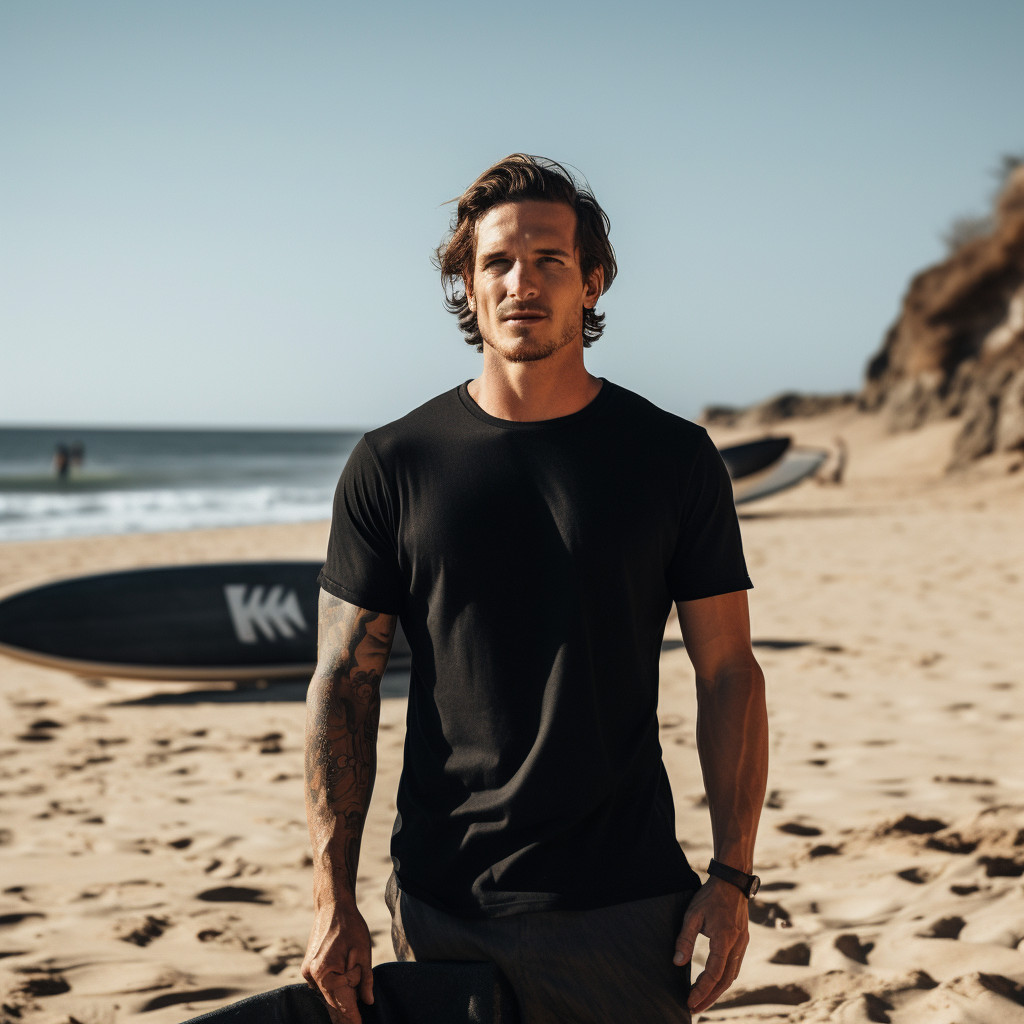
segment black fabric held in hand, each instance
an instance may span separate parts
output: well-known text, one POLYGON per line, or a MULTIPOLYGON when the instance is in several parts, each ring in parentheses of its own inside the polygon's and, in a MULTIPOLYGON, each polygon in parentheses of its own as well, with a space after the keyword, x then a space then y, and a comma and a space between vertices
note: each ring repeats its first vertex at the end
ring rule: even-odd
POLYGON ((729 475, 706 431, 607 381, 594 401, 574 415, 543 422, 511 422, 490 417, 471 399, 465 384, 363 438, 352 453, 337 488, 328 553, 320 581, 325 591, 361 607, 400 615, 413 659, 406 748, 392 852, 403 890, 438 909, 460 916, 495 917, 535 910, 585 910, 699 887, 675 838, 672 796, 662 761, 656 714, 660 649, 670 604, 749 588, 729 475))
POLYGON ((331 1024, 326 1004, 320 995, 304 984, 295 984, 258 994, 190 1019, 186 1024, 331 1024))
MULTIPOLYGON (((362 1024, 519 1024, 520 1018, 512 988, 492 963, 417 963, 383 963, 373 969, 375 1002, 371 1005, 359 1003, 362 1024)), ((262 993, 192 1019, 186 1024, 331 1024, 323 998, 306 985, 297 984, 262 993)))
POLYGON ((492 963, 409 962, 380 964, 374 970, 374 1004, 369 1007, 359 1004, 364 1024, 506 1024, 519 1024, 520 1018, 514 994, 508 982, 492 963))

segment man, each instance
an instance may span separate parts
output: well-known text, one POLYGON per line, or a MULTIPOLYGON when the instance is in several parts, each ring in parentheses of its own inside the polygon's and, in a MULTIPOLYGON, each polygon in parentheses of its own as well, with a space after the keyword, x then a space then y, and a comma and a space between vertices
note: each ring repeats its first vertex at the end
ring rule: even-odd
POLYGON ((392 849, 395 871, 387 889, 399 959, 494 961, 513 985, 525 1023, 685 1021, 714 1002, 735 979, 745 950, 754 840, 767 777, 767 733, 763 678, 751 651, 746 596, 749 585, 728 475, 705 431, 586 371, 583 351, 604 329, 595 305, 616 271, 606 217, 593 196, 557 164, 516 153, 487 170, 460 198, 450 238, 437 252, 451 311, 484 357, 481 376, 361 439, 339 482, 321 595, 319 663, 307 699, 307 809, 314 854, 314 923, 302 973, 326 998, 336 1021, 357 1021, 357 998, 372 1001, 370 939, 354 898, 360 836, 373 785, 379 688, 399 616, 413 653, 406 748, 392 849), (719 867, 702 887, 675 839, 672 799, 657 737, 658 662, 665 623, 674 600, 698 681, 698 741, 719 867), (691 992, 688 966, 698 932, 710 937, 710 957, 691 992))

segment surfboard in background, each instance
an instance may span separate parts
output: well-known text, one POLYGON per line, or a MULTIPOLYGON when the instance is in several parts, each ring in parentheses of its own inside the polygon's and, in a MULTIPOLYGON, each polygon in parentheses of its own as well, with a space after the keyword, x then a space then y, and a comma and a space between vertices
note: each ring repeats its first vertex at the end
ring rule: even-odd
POLYGON ((734 498, 737 505, 767 497, 793 487, 816 472, 829 456, 827 450, 812 448, 793 448, 790 436, 763 438, 719 450, 734 483, 734 498))
MULTIPOLYGON (((0 653, 81 675, 170 680, 246 680, 310 675, 315 668, 320 562, 264 562, 200 565, 135 570, 71 579, 16 593, 0 601, 0 653)), ((399 625, 388 667, 402 667, 412 656, 399 625)))
POLYGON ((828 456, 828 450, 812 448, 790 448, 776 463, 761 471, 745 477, 734 485, 734 500, 737 505, 764 498, 790 488, 816 473, 828 456))
POLYGON ((720 453, 733 481, 750 476, 763 470, 775 463, 784 455, 791 445, 791 438, 787 436, 777 437, 772 436, 720 449, 720 453))

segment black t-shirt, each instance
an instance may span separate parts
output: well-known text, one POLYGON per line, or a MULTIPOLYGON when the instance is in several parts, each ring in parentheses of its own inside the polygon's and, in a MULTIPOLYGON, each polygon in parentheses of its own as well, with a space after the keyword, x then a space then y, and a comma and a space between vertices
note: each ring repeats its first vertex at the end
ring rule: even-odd
POLYGON ((359 607, 399 615, 413 654, 407 737, 392 852, 400 884, 407 893, 453 915, 493 917, 533 910, 589 909, 695 888, 700 884, 675 839, 673 803, 658 736, 657 707, 660 647, 671 604, 750 588, 728 474, 706 431, 606 381, 596 398, 576 414, 542 422, 512 422, 485 414, 462 385, 360 440, 349 459, 337 488, 327 560, 319 581, 326 591, 359 607))

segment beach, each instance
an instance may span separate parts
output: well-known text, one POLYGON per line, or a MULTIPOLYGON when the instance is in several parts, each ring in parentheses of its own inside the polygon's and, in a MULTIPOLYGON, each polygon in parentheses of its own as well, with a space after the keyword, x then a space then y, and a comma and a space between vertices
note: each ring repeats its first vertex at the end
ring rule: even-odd
MULTIPOLYGON (((765 886, 751 909, 751 941, 740 979, 703 1021, 883 1021, 958 1024, 1024 1021, 1024 475, 1013 452, 994 456, 959 474, 942 474, 956 422, 944 421, 899 436, 887 433, 880 417, 849 410, 779 425, 804 445, 847 441, 851 457, 843 485, 810 483, 740 510, 751 577, 752 634, 768 683, 772 762, 755 862, 765 886)), ((311 918, 311 868, 302 799, 302 686, 233 694, 228 686, 81 679, 0 657, 0 694, 5 712, 0 744, 0 980, 4 1022, 107 1024, 132 1020, 173 1024, 253 993, 296 982, 311 918)), ((19 542, 0 545, 0 594, 63 576, 148 565, 324 556, 329 524, 309 523, 19 542)), ((662 655, 661 733, 677 810, 677 835, 693 865, 703 872, 711 855, 710 827, 694 740, 693 672, 672 621, 662 655)), ((358 897, 381 961, 393 959, 383 895, 404 735, 405 700, 383 701, 377 781, 362 848, 358 897)), ((719 445, 745 440, 756 432, 714 431, 719 445)))

